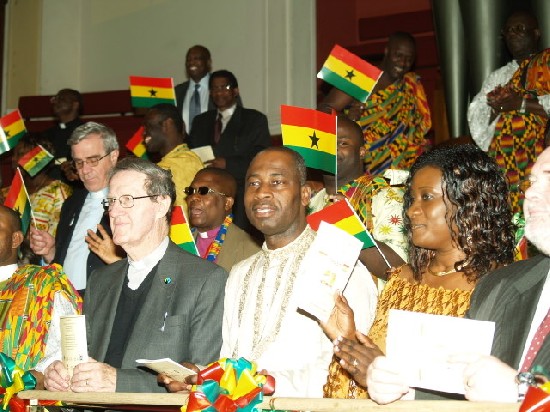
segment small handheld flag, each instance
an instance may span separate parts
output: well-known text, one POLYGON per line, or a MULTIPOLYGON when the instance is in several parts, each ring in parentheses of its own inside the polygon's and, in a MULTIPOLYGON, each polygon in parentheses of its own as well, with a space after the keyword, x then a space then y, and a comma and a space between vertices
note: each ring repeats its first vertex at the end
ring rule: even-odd
POLYGON ((30 200, 24 184, 23 178, 20 169, 18 168, 13 178, 12 183, 5 200, 4 205, 19 213, 21 221, 22 230, 25 235, 30 224, 31 214, 32 214, 30 200))
POLYGON ((379 69, 345 49, 338 45, 335 45, 317 76, 327 82, 351 96, 360 101, 365 103, 383 72, 379 69))
POLYGON ((52 160, 53 160, 54 156, 50 153, 41 145, 37 145, 36 147, 31 150, 19 159, 18 163, 32 178, 39 172, 52 160))
POLYGON ((197 256, 199 255, 188 223, 184 214, 182 206, 174 206, 172 212, 170 234, 171 240, 184 250, 197 256))
POLYGON ((19 110, 15 110, 0 118, 0 127, 2 130, 0 134, 0 154, 7 152, 15 147, 20 139, 26 132, 25 126, 19 110))
POLYGON ((301 154, 305 161, 307 166, 313 168, 320 169, 330 173, 336 174, 336 141, 337 119, 336 115, 327 114, 316 110, 290 106, 282 105, 281 110, 282 135, 283 145, 301 154))
POLYGON ((144 131, 144 126, 141 126, 127 142, 126 147, 132 152, 133 152, 135 156, 140 158, 147 159, 148 157, 146 151, 146 147, 144 143, 143 135, 144 131))
POLYGON ((321 221, 334 225, 350 234, 363 242, 363 249, 376 246, 374 240, 368 232, 366 228, 354 211, 352 207, 347 199, 343 199, 332 204, 317 212, 311 214, 307 216, 307 221, 313 230, 317 230, 321 221))
POLYGON ((176 104, 174 87, 172 78, 158 78, 148 77, 130 76, 130 81, 131 101, 133 107, 143 107, 148 108, 160 103, 176 104))

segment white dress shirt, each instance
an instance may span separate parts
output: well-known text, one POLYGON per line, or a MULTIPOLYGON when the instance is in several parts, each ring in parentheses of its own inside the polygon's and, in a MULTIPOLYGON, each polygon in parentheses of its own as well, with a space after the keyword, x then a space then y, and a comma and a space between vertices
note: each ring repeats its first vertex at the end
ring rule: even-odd
POLYGON ((64 270, 74 286, 78 290, 82 290, 86 288, 87 271, 87 260, 90 252, 88 246, 85 241, 85 236, 87 236, 87 229, 96 232, 97 226, 100 222, 104 212, 104 209, 101 201, 107 194, 109 188, 105 188, 97 192, 89 192, 79 215, 77 222, 71 222, 71 225, 75 224, 71 240, 68 247, 66 256, 63 264, 64 270))

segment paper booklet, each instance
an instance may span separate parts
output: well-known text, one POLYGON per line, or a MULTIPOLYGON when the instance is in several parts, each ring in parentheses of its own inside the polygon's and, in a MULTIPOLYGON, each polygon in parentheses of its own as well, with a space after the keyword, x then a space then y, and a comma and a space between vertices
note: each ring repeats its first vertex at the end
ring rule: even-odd
POLYGON ((495 326, 494 322, 473 320, 448 316, 435 315, 391 309, 389 313, 386 347, 386 356, 401 365, 401 370, 407 378, 408 385, 448 393, 464 393, 463 375, 465 364, 448 362, 450 355, 466 353, 470 354, 489 355, 491 350, 494 334, 495 326))
MULTIPOLYGON (((143 366, 153 370, 158 373, 162 373, 174 380, 184 382, 186 377, 196 375, 196 372, 174 361, 169 358, 164 358, 155 360, 143 359, 137 359, 138 366, 143 366)), ((196 365, 201 369, 204 368, 198 365, 196 365)))
POLYGON ((85 319, 85 315, 70 315, 66 316, 60 316, 61 348, 62 360, 71 377, 75 366, 88 360, 86 332, 85 319))
POLYGON ((353 236, 335 226, 322 221, 317 232, 317 236, 305 256, 301 267, 305 269, 299 280, 298 291, 302 291, 299 297, 298 306, 318 319, 323 322, 327 322, 335 305, 335 292, 344 290, 357 260, 362 247, 362 242, 353 236))
POLYGON ((213 160, 215 157, 213 151, 212 146, 208 145, 209 146, 203 146, 191 149, 195 154, 197 154, 203 163, 213 160))

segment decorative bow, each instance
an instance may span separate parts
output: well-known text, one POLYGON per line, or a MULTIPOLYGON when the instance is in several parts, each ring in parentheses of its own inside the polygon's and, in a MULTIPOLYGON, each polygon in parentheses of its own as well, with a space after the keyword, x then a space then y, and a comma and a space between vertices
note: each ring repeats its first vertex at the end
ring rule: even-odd
POLYGON ((28 371, 23 373, 23 370, 16 366, 14 360, 3 353, 0 352, 0 386, 4 392, 2 404, 2 411, 21 412, 25 412, 25 407, 24 402, 18 398, 13 396, 19 392, 26 389, 34 389, 36 385, 36 378, 28 371))
POLYGON ((254 407, 262 401, 264 392, 271 393, 274 389, 274 379, 270 376, 257 374, 256 364, 243 358, 236 359, 224 358, 211 364, 197 375, 197 385, 194 385, 190 394, 187 405, 181 408, 181 412, 194 412, 198 411, 217 412, 257 412, 258 408, 254 407))

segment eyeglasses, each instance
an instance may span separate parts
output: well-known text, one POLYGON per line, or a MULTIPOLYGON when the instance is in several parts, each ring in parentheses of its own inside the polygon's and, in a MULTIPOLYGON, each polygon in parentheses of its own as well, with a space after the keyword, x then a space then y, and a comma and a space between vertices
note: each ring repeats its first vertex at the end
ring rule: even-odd
POLYGON ((124 208, 132 208, 134 205, 134 201, 140 199, 150 198, 160 196, 158 195, 151 195, 135 197, 131 195, 127 194, 128 195, 123 195, 118 198, 106 198, 102 200, 102 204, 105 209, 111 210, 118 199, 120 205, 124 208))
POLYGON ((215 86, 211 86, 210 89, 210 91, 215 92, 217 91, 222 92, 228 91, 232 89, 232 87, 230 84, 226 84, 226 85, 215 86))
POLYGON ((76 169, 82 169, 84 165, 85 164, 86 164, 92 167, 96 167, 98 165, 99 161, 106 157, 111 153, 109 152, 104 155, 100 157, 98 156, 90 157, 84 160, 73 160, 73 164, 76 169))
POLYGON ((530 177, 520 181, 516 184, 512 186, 512 191, 518 191, 525 194, 528 189, 539 182, 544 189, 550 187, 550 174, 543 174, 540 178, 532 174, 530 177))
POLYGON ((210 193, 217 194, 223 196, 227 196, 227 195, 205 186, 202 186, 197 188, 191 187, 187 187, 184 189, 184 193, 189 196, 194 194, 197 193, 202 196, 204 196, 210 193))
POLYGON ((508 35, 513 33, 519 35, 524 35, 529 31, 533 30, 533 28, 529 27, 524 24, 517 24, 517 25, 506 27, 501 30, 501 35, 504 36, 508 35))

